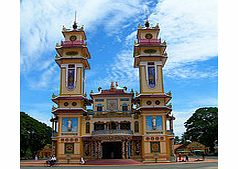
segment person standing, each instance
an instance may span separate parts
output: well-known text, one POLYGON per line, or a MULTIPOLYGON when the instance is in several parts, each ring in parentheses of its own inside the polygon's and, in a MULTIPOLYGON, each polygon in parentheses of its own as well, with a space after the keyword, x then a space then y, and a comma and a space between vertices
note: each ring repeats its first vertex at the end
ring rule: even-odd
POLYGON ((203 162, 205 159, 205 155, 203 151, 202 156, 203 162))
POLYGON ((188 155, 185 155, 185 160, 186 162, 189 161, 188 155))
POLYGON ((85 161, 82 156, 80 159, 80 164, 85 164, 85 161))

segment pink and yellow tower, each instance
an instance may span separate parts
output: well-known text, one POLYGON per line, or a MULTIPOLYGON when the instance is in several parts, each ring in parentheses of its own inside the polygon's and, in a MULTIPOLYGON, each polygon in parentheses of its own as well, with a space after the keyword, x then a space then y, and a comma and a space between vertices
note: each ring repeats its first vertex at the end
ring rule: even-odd
POLYGON ((158 24, 154 26, 150 26, 150 24, 147 20, 144 27, 139 25, 137 32, 137 40, 134 45, 134 67, 139 69, 140 89, 140 93, 137 93, 136 98, 135 98, 137 106, 136 110, 141 116, 142 132, 141 130, 142 140, 142 157, 144 161, 152 161, 155 159, 162 161, 170 161, 174 159, 173 146, 173 141, 174 137, 173 130, 173 120, 175 119, 171 114, 172 108, 171 104, 168 104, 171 99, 171 92, 165 93, 164 89, 163 78, 163 68, 165 64, 167 59, 166 46, 166 42, 161 40, 159 37, 160 29, 158 24))
POLYGON ((90 69, 88 61, 90 58, 90 54, 87 47, 86 41, 86 37, 85 32, 83 26, 78 27, 75 21, 71 29, 68 29, 63 26, 62 33, 65 39, 61 43, 57 43, 55 48, 57 52, 55 59, 56 62, 60 68, 60 90, 59 95, 52 95, 52 100, 57 106, 52 108, 52 113, 54 114, 54 118, 52 119, 53 135, 52 139, 53 143, 53 154, 56 154, 59 160, 65 162, 69 158, 68 154, 70 154, 70 161, 78 160, 83 151, 82 136, 82 121, 83 115, 87 114, 86 105, 90 104, 88 99, 86 98, 85 87, 85 70, 90 69))

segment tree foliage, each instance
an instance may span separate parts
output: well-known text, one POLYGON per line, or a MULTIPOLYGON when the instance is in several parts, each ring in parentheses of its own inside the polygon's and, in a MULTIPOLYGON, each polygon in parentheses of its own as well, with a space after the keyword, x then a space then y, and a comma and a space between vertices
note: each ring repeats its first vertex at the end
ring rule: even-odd
POLYGON ((24 112, 20 112, 20 154, 21 158, 31 158, 36 154, 38 150, 42 149, 46 144, 50 144, 51 142, 51 127, 47 126, 46 124, 42 123, 31 117, 25 113, 24 112))
POLYGON ((175 136, 174 140, 174 144, 180 144, 181 142, 181 138, 180 140, 179 136, 175 136))
POLYGON ((218 141, 218 108, 216 107, 208 107, 210 108, 204 107, 206 108, 201 108, 197 109, 193 115, 184 123, 185 125, 186 130, 182 137, 184 142, 186 140, 201 142, 199 143, 201 143, 208 147, 210 147, 210 150, 213 151, 214 149, 214 143, 217 139, 218 141))

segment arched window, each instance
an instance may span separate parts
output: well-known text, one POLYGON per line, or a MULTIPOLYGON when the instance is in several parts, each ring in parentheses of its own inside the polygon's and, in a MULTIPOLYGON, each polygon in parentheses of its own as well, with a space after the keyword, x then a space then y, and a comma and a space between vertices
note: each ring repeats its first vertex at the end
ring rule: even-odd
POLYGON ((135 131, 136 133, 139 132, 139 122, 137 121, 135 121, 134 124, 135 131))
POLYGON ((86 133, 90 133, 90 122, 86 122, 86 133))

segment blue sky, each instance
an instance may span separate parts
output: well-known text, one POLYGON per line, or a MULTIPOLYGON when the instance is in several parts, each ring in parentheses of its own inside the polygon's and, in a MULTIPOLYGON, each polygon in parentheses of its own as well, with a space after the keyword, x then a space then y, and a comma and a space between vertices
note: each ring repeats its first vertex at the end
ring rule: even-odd
POLYGON ((77 11, 77 20, 79 25, 84 25, 87 37, 88 48, 92 58, 89 61, 91 68, 86 74, 86 88, 88 93, 92 90, 96 91, 99 86, 103 88, 108 88, 111 81, 118 81, 119 86, 126 86, 130 89, 139 90, 138 69, 133 69, 133 59, 132 55, 133 47, 133 42, 136 37, 136 30, 139 23, 143 24, 144 20, 148 18, 152 24, 159 23, 161 30, 160 36, 166 41, 168 45, 167 49, 168 57, 167 63, 164 69, 164 83, 166 92, 172 90, 173 98, 171 102, 173 105, 173 113, 176 117, 175 124, 175 135, 181 135, 184 130, 183 124, 197 108, 208 106, 217 106, 218 75, 217 38, 217 5, 215 0, 165 0, 155 1, 132 0, 128 1, 98 0, 44 0, 38 1, 22 0, 20 4, 21 11, 20 18, 20 50, 20 68, 21 72, 20 87, 20 110, 26 112, 33 117, 50 125, 51 109, 53 104, 51 100, 51 96, 53 92, 57 95, 59 86, 59 66, 54 62, 55 50, 55 44, 63 39, 63 35, 61 34, 62 26, 70 27, 74 19, 74 12, 77 11))

